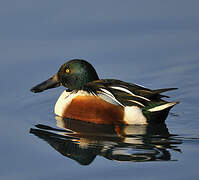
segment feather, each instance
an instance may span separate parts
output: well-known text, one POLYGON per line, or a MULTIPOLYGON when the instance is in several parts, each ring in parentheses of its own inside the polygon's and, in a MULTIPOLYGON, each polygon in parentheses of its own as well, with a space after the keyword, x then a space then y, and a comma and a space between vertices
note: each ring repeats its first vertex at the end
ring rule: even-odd
POLYGON ((100 79, 102 80, 98 80, 90 82, 84 86, 84 90, 89 91, 87 92, 93 93, 97 95, 102 95, 101 97, 105 100, 111 103, 116 104, 123 106, 137 106, 141 108, 146 108, 151 105, 149 104, 152 102, 163 103, 167 102, 160 99, 163 97, 169 97, 167 96, 159 94, 168 91, 178 89, 176 88, 169 88, 161 89, 151 90, 147 88, 140 86, 136 84, 128 83, 123 81, 112 79, 100 79))

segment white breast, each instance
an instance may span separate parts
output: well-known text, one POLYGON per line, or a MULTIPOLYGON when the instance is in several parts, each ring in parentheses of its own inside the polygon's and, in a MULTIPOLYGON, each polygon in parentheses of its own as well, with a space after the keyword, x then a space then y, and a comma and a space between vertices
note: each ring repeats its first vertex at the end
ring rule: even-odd
POLYGON ((75 98, 77 96, 82 95, 80 96, 88 95, 90 94, 84 91, 73 92, 73 91, 71 92, 63 91, 59 98, 58 99, 55 105, 54 112, 56 115, 61 116, 62 116, 64 111, 71 102, 73 98, 75 98))

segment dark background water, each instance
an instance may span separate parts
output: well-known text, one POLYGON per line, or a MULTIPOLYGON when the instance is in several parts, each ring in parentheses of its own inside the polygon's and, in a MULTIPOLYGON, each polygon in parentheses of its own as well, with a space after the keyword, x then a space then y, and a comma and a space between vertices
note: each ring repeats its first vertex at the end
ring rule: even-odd
POLYGON ((1 99, 0 103, 1 111, 0 131, 1 145, 0 179, 74 179, 78 178, 85 179, 185 179, 198 179, 199 175, 198 169, 199 165, 198 159, 199 151, 198 93, 199 87, 199 55, 198 51, 199 43, 199 14, 198 10, 199 2, 194 0, 168 1, 102 1, 39 1, 21 0, 17 1, 5 0, 0 1, 0 65, 1 99), (178 87, 179 90, 167 93, 174 100, 179 100, 180 104, 173 109, 166 122, 169 132, 176 135, 183 142, 178 146, 182 153, 171 151, 173 161, 149 162, 120 162, 108 160, 100 155, 88 166, 81 166, 76 162, 59 154, 45 142, 30 134, 29 131, 35 124, 40 123, 55 126, 55 121, 53 111, 54 105, 63 88, 55 89, 36 95, 31 93, 29 89, 36 84, 44 80, 56 72, 60 65, 70 58, 81 58, 86 59, 94 65, 101 78, 114 78, 137 83, 150 88, 178 87))

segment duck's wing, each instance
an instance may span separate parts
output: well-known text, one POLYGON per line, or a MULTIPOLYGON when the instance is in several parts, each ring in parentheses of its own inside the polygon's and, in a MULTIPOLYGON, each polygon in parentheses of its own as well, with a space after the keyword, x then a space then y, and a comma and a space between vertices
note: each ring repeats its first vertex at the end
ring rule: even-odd
POLYGON ((140 86, 136 84, 128 83, 123 81, 112 79, 100 79, 102 80, 93 81, 84 86, 84 90, 85 90, 95 95, 97 95, 101 97, 105 100, 109 102, 114 104, 118 104, 122 106, 131 106, 135 105, 141 107, 145 107, 152 102, 160 102, 162 97, 169 97, 159 94, 161 93, 172 90, 177 89, 178 88, 173 88, 159 89, 153 90, 140 86))

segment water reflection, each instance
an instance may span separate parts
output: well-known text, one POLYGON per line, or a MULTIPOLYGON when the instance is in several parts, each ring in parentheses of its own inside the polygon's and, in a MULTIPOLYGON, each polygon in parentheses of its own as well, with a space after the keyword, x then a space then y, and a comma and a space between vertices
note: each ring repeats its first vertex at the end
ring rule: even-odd
POLYGON ((174 150, 180 152, 178 145, 182 143, 182 141, 178 139, 173 135, 169 134, 168 130, 165 124, 157 125, 152 124, 146 125, 137 125, 119 126, 101 125, 97 125, 69 119, 64 119, 56 116, 57 126, 59 128, 53 128, 45 125, 39 124, 35 126, 37 128, 31 128, 29 132, 44 140, 50 145, 57 151, 63 155, 76 161, 82 165, 88 165, 95 159, 97 155, 102 156, 110 160, 123 161, 145 162, 146 161, 158 161, 163 160, 165 161, 172 160, 170 151, 174 150))

